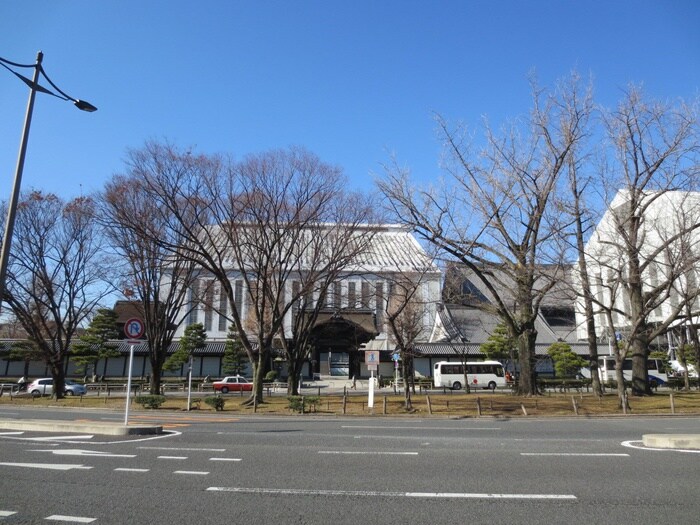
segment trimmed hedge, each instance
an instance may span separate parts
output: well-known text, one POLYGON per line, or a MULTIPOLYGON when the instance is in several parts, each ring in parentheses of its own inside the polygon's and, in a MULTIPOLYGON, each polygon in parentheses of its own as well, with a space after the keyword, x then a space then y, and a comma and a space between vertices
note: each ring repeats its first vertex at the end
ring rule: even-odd
POLYGON ((152 409, 157 409, 166 401, 166 397, 162 395, 143 395, 135 397, 135 401, 140 404, 145 408, 152 409))
POLYGON ((211 396, 205 397, 204 402, 209 406, 215 409, 215 411, 223 411, 225 403, 224 397, 219 395, 211 396))

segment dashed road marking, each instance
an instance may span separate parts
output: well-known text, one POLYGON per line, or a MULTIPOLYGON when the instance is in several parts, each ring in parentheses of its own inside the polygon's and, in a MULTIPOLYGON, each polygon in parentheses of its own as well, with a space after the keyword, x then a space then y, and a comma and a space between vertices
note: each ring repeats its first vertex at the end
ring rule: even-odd
POLYGON ((226 449, 222 448, 197 448, 163 447, 154 447, 142 446, 138 449, 151 450, 160 450, 183 451, 195 451, 216 452, 225 452, 226 449))
POLYGON ((45 518, 47 520, 67 522, 76 523, 90 523, 97 520, 95 518, 81 517, 77 516, 59 515, 52 515, 45 518))
POLYGON ((423 498, 464 499, 512 499, 535 500, 576 500, 577 496, 569 494, 534 494, 480 493, 458 493, 436 492, 400 492, 378 491, 360 491, 326 490, 288 489, 232 487, 208 487, 206 491, 258 494, 287 495, 316 496, 343 496, 366 497, 423 498))
POLYGON ((157 456, 158 459, 180 460, 185 460, 189 458, 185 456, 184 456, 157 456))
POLYGON ((0 517, 8 517, 13 515, 16 514, 16 511, 10 511, 0 510, 0 517))
POLYGON ((419 452, 409 452, 373 451, 318 451, 318 454, 326 454, 349 455, 394 455, 417 456, 419 452))
POLYGON ((520 453, 521 456, 572 456, 595 457, 630 457, 629 454, 623 453, 520 453))
POLYGON ((174 471, 174 474, 193 475, 207 475, 210 473, 206 471, 174 471))
POLYGON ((115 468, 114 471, 127 472, 134 472, 143 473, 151 471, 149 470, 151 469, 139 468, 115 468))
POLYGON ((212 457, 208 459, 211 461, 234 462, 239 462, 243 460, 240 458, 224 458, 216 457, 212 457))
POLYGON ((0 465, 5 466, 12 466, 17 467, 32 468, 54 470, 60 470, 64 471, 76 469, 86 470, 94 468, 90 466, 85 466, 81 464, 62 464, 40 463, 16 463, 4 462, 0 464, 0 465))
POLYGON ((94 435, 67 435, 65 436, 42 437, 28 438, 26 440, 33 441, 50 441, 62 440, 85 439, 90 439, 94 438, 94 435))

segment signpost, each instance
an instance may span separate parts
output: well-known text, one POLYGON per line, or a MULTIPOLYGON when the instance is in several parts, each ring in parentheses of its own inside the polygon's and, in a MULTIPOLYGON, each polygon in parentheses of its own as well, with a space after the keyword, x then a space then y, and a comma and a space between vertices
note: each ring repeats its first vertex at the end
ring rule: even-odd
POLYGON ((368 398, 368 408, 374 408, 374 384, 375 380, 374 376, 374 372, 378 370, 378 365, 380 360, 379 355, 379 351, 371 351, 367 350, 369 351, 365 351, 365 362, 367 367, 371 374, 369 385, 368 398))
POLYGON ((124 424, 128 425, 132 373, 134 350, 134 346, 140 343, 140 340, 144 333, 145 329, 143 321, 137 318, 131 318, 125 323, 124 332, 128 339, 130 346, 130 352, 128 370, 128 374, 126 398, 125 415, 124 424))

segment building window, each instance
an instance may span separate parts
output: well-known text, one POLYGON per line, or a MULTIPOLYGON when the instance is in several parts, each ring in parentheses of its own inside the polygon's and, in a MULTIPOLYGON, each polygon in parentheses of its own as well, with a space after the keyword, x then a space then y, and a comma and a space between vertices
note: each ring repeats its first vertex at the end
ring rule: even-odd
POLYGON ((361 284, 361 303, 360 307, 364 309, 370 309, 370 289, 369 282, 363 281, 361 284))
POLYGON ((342 286, 340 282, 335 282, 334 285, 333 304, 336 309, 340 309, 341 307, 342 291, 342 286))
POLYGON ((356 282, 348 282, 348 309, 354 309, 357 307, 356 286, 356 282))
POLYGON ((375 308, 377 323, 379 327, 382 327, 384 322, 384 292, 383 283, 376 283, 375 292, 375 308))
POLYGON ((224 292, 223 287, 219 287, 219 311, 218 330, 221 332, 227 332, 227 322, 228 298, 224 292))

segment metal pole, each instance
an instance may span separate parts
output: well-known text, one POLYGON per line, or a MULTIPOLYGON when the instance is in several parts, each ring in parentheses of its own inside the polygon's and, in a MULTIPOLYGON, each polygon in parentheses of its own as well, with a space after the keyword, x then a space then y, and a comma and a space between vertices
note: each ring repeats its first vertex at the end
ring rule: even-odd
POLYGON ((29 96, 16 169, 14 182, 6 220, 5 231, 0 252, 0 310, 4 299, 6 274, 9 258, 16 212, 18 204, 19 196, 28 140, 32 117, 34 103, 43 57, 43 53, 38 51, 33 78, 29 96))
POLYGON ((191 407, 191 397, 192 375, 192 370, 193 358, 191 355, 189 361, 188 382, 188 386, 187 407, 187 411, 190 411, 191 407))
POLYGON ((125 414, 124 425, 128 425, 130 398, 131 385, 132 375, 133 359, 134 353, 134 346, 133 342, 130 346, 130 352, 128 370, 127 390, 126 395, 126 399, 125 414))

